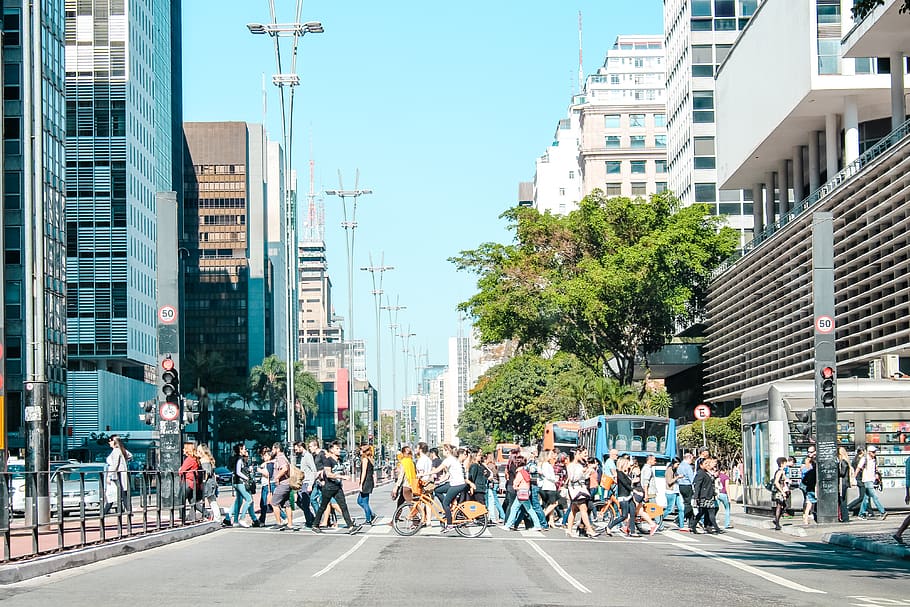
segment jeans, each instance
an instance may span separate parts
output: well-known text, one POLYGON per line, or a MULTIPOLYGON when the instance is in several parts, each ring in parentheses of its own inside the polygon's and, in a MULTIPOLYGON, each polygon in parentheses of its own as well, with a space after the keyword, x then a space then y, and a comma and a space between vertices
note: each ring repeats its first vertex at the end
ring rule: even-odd
POLYGON ((491 486, 487 488, 486 506, 491 515, 494 513, 498 513, 499 521, 505 521, 506 516, 496 494, 496 490, 491 486))
POLYGON ((846 498, 849 487, 849 481, 845 479, 840 482, 840 489, 838 505, 839 519, 840 522, 849 522, 849 512, 846 498))
POLYGON ((327 483, 323 488, 319 508, 315 515, 313 527, 317 527, 321 525, 322 518, 329 506, 332 499, 335 499, 341 511, 348 528, 354 527, 354 524, 351 518, 341 486, 331 486, 327 483))
POLYGON ((516 520, 518 517, 519 511, 523 509, 531 519, 533 524, 533 529, 538 530, 543 528, 536 512, 531 503, 531 500, 520 500, 516 497, 512 502, 508 519, 506 523, 506 527, 512 527, 516 524, 516 520))
POLYGON ((691 484, 687 485, 682 484, 678 484, 679 491, 684 505, 684 516, 686 520, 691 519, 694 513, 691 503, 691 500, 693 496, 693 488, 691 484))
POLYGON ((531 498, 530 500, 532 508, 541 524, 544 529, 549 529, 547 519, 540 502, 539 489, 538 485, 531 485, 531 498))
POLYGON ((311 494, 303 491, 298 491, 296 498, 296 506, 303 511, 306 523, 306 527, 312 527, 314 516, 311 506, 311 494))
POLYGON ((450 486, 441 500, 446 519, 446 525, 452 526, 451 502, 464 490, 466 485, 459 485, 457 486, 450 486))
POLYGON ((369 501, 370 497, 370 493, 359 493, 357 499, 357 504, 363 509, 365 516, 366 522, 371 523, 374 517, 372 510, 371 510, 369 501))
POLYGON ((247 512, 253 521, 257 520, 255 510, 253 506, 253 499, 246 487, 243 483, 233 484, 235 492, 235 499, 232 511, 232 515, 234 523, 239 523, 241 512, 247 512))
POLYGON ((730 519, 731 517, 729 496, 724 493, 718 493, 717 498, 718 502, 724 506, 725 521, 723 527, 725 529, 730 527, 730 519))
POLYGON ((861 483, 857 483, 858 497, 853 500, 848 504, 847 509, 851 511, 856 511, 857 513, 859 508, 865 500, 866 494, 866 489, 863 483, 859 482, 861 483))
POLYGON ((672 511, 675 506, 676 512, 677 510, 678 524, 679 528, 683 528, 685 524, 685 509, 681 495, 678 493, 666 493, 667 505, 664 517, 666 521, 666 515, 672 511))
POLYGON ((874 482, 863 482, 866 495, 860 508, 859 516, 862 517, 866 512, 867 506, 871 501, 874 505, 881 515, 885 514, 885 509, 881 504, 876 494, 873 486, 874 482))

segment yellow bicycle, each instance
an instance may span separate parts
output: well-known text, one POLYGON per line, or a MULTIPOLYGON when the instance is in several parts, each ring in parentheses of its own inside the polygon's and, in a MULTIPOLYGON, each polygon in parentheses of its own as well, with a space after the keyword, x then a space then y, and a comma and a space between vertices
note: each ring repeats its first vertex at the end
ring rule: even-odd
MULTIPOLYGON (((402 536, 412 536, 429 523, 427 512, 431 513, 434 518, 445 524, 445 517, 444 512, 433 497, 433 485, 427 485, 420 494, 416 495, 413 502, 403 504, 397 508, 393 516, 392 525, 395 532, 402 536)), ((489 523, 486 506, 477 501, 466 501, 452 506, 452 526, 459 535, 470 538, 479 537, 486 529, 489 523)))

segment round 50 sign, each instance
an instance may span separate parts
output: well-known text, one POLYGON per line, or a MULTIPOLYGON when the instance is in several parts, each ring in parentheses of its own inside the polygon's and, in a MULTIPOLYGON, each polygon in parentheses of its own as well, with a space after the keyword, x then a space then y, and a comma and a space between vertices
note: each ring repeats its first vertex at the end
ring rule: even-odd
POLYGON ((170 305, 165 305, 160 307, 158 313, 158 317, 159 321, 163 324, 172 324, 176 322, 177 316, 177 311, 175 307, 170 305))
POLYGON ((833 332, 835 324, 833 318, 829 316, 825 315, 821 315, 816 318, 815 323, 815 328, 816 332, 823 334, 828 334, 833 332))

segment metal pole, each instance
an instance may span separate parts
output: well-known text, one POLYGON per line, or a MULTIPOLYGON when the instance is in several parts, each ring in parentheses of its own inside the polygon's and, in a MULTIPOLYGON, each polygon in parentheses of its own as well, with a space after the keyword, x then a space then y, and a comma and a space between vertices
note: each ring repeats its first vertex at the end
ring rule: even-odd
POLYGON ((388 311, 389 315, 389 327, 391 335, 391 350, 393 354, 391 358, 392 364, 392 384, 393 422, 393 449, 397 450, 401 447, 400 438, 400 421, 398 418, 398 407, 396 379, 396 348, 395 339, 397 335, 396 331, 398 328, 397 317, 400 310, 406 309, 406 306, 398 305, 398 298, 396 298, 396 305, 392 307, 387 297, 387 305, 381 308, 388 311))
MULTIPOLYGON (((376 433, 376 444, 378 448, 380 464, 382 457, 382 413, 381 400, 382 396, 381 381, 382 376, 381 367, 381 331, 380 326, 381 312, 382 280, 385 272, 394 269, 394 267, 384 265, 384 253, 381 253, 379 266, 373 264, 372 254, 370 254, 370 266, 361 268, 361 270, 370 271, 373 285, 372 295, 374 295, 375 305, 376 331, 376 361, 377 375, 376 384, 377 400, 376 404, 378 429, 376 433), (379 276, 378 285, 376 276, 378 272, 379 276)), ((370 415, 370 434, 373 434, 372 422, 374 416, 370 415)))

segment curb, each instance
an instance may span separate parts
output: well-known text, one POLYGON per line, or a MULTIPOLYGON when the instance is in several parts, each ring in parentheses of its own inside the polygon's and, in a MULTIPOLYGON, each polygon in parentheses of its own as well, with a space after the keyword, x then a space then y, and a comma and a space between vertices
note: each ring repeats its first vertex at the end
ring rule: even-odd
POLYGON ((41 557, 20 563, 7 564, 0 567, 0 585, 8 585, 72 568, 79 567, 114 557, 133 553, 204 535, 220 529, 220 522, 208 522, 126 539, 58 554, 41 557))
POLYGON ((910 547, 903 546, 875 541, 871 539, 849 534, 835 532, 822 535, 822 541, 826 543, 839 546, 881 555, 893 558, 910 560, 910 547))

